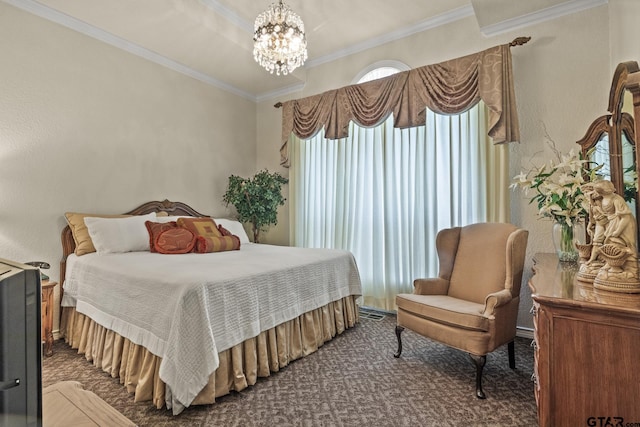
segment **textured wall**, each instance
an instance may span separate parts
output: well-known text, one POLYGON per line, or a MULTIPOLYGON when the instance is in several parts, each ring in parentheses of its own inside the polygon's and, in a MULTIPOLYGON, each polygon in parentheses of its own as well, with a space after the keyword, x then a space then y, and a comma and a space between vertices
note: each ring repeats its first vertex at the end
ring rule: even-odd
POLYGON ((633 61, 640 62, 640 25, 637 24, 640 17, 640 2, 636 0, 609 0, 609 25, 611 37, 610 41, 611 57, 611 74, 620 62, 633 61))
MULTIPOLYGON (((308 82, 303 91, 289 97, 296 98, 351 84, 354 77, 370 64, 384 60, 398 60, 412 67, 435 63, 479 51, 495 45, 509 42, 518 36, 532 36, 532 40, 524 46, 513 48, 513 64, 522 142, 510 145, 511 177, 533 164, 540 164, 548 160, 552 154, 545 142, 544 128, 562 151, 579 147, 574 142, 581 138, 592 120, 606 111, 608 91, 610 83, 608 9, 606 5, 489 38, 481 35, 475 18, 471 17, 329 63, 306 70, 308 82)), ((511 222, 530 230, 530 237, 521 298, 520 326, 532 328, 530 312, 531 303, 530 292, 526 284, 531 274, 531 257, 537 252, 552 252, 553 248, 550 236, 551 222, 537 219, 534 207, 530 206, 520 192, 512 193, 511 222)), ((273 100, 261 102, 258 109, 258 163, 271 168, 277 168, 280 127, 280 111, 273 108, 273 100)), ((288 222, 281 221, 277 229, 270 231, 266 238, 285 243, 288 239, 288 222)))
POLYGON ((120 213, 137 207, 141 202, 166 199, 184 201, 203 213, 225 215, 227 211, 221 200, 229 174, 252 174, 256 164, 255 103, 220 90, 0 2, 0 176, 0 257, 19 261, 44 260, 51 264, 50 276, 57 281, 61 256, 60 233, 65 224, 64 211, 120 213))

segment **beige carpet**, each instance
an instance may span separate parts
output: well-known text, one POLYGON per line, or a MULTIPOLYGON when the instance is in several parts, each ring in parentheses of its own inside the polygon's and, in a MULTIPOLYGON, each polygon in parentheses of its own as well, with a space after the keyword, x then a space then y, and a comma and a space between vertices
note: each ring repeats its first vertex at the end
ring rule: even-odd
POLYGON ((394 332, 395 316, 386 316, 383 320, 362 319, 359 325, 326 344, 316 353, 294 362, 284 369, 241 393, 234 393, 219 399, 215 405, 193 407, 174 418, 169 411, 152 408, 148 403, 136 403, 117 380, 96 368, 59 340, 54 346, 54 355, 43 361, 43 387, 64 380, 75 380, 96 394, 139 426, 477 426, 537 426, 536 408, 531 377, 533 370, 533 352, 528 339, 516 339, 516 370, 509 369, 506 346, 487 356, 483 386, 488 399, 479 401, 475 396, 475 367, 466 354, 427 340, 407 330, 403 335, 403 355, 395 360, 396 340, 394 332))

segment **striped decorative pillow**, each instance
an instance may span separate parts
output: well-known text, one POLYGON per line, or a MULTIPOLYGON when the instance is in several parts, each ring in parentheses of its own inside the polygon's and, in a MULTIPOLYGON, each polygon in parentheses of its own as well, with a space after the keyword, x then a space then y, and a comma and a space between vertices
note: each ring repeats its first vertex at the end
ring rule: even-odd
POLYGON ((209 217, 181 217, 176 220, 178 226, 189 230, 197 236, 210 237, 222 237, 217 225, 213 219, 209 217))
POLYGON ((240 240, 238 236, 232 235, 227 235, 229 236, 212 237, 197 236, 196 241, 195 252, 199 253, 222 252, 222 251, 239 250, 241 245, 240 240))

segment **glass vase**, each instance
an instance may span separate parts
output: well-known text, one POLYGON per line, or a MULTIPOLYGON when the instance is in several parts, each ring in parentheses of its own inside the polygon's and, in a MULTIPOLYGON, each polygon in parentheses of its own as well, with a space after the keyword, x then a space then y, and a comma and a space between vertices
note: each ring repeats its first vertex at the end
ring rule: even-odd
POLYGON ((575 245, 575 242, 584 243, 585 234, 583 225, 577 222, 571 225, 564 222, 553 222, 552 235, 553 243, 560 262, 577 262, 579 255, 578 250, 575 245))

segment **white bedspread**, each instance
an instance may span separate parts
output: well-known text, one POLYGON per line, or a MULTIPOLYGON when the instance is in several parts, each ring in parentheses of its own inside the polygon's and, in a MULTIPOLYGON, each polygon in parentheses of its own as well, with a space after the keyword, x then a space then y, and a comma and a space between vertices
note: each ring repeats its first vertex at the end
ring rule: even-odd
POLYGON ((331 249, 308 249, 247 243, 240 250, 208 254, 165 255, 146 252, 100 255, 94 253, 77 257, 73 255, 68 257, 62 305, 75 305, 78 311, 92 318, 101 325, 118 333, 161 357, 160 377, 167 385, 167 405, 176 414, 188 406, 207 382, 209 376, 218 366, 218 353, 279 324, 346 296, 361 294, 361 284, 356 264, 351 252, 331 249))

